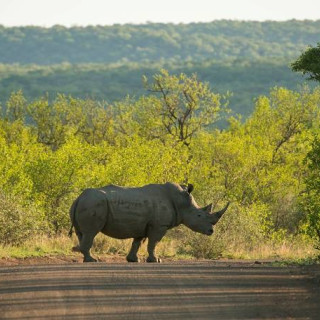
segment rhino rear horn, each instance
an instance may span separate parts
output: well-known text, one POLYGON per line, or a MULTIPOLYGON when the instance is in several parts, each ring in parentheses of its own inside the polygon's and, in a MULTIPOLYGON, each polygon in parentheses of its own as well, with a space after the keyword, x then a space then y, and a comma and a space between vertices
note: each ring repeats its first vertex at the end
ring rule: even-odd
POLYGON ((213 204, 212 203, 202 208, 202 210, 208 213, 211 213, 213 204))
POLYGON ((229 201, 226 206, 221 210, 213 213, 211 214, 212 220, 212 224, 216 224, 222 216, 227 209, 230 203, 229 201))

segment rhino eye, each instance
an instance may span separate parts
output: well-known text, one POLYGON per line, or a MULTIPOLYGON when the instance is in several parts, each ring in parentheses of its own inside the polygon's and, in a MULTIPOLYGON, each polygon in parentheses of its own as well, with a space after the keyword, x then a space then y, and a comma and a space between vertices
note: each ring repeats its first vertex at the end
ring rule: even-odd
POLYGON ((198 217, 201 217, 201 214, 198 214, 198 217))

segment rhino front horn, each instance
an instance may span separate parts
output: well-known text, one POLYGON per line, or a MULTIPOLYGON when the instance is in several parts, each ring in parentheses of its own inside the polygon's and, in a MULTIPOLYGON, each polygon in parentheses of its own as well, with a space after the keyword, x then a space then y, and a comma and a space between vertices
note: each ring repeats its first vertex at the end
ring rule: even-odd
POLYGON ((230 203, 229 201, 226 206, 221 210, 213 213, 211 214, 212 218, 212 224, 216 224, 222 216, 227 209, 230 203))

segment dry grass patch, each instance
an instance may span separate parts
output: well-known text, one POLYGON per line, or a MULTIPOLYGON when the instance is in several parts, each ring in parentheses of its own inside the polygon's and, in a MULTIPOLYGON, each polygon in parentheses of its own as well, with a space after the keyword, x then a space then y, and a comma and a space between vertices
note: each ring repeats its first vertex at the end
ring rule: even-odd
MULTIPOLYGON (((156 250, 157 254, 163 258, 178 259, 215 259, 219 258, 246 259, 296 260, 313 258, 319 255, 319 251, 315 249, 313 243, 299 236, 280 241, 265 241, 255 245, 252 245, 221 239, 217 236, 209 237, 194 233, 185 234, 169 232, 168 236, 164 237, 159 243, 156 250)), ((77 238, 74 235, 71 239, 64 235, 50 237, 42 235, 26 241, 20 245, 4 245, 0 246, 0 258, 15 258, 38 257, 61 255, 73 255, 72 247, 78 244, 77 238)), ((111 256, 126 256, 130 250, 132 239, 122 240, 115 239, 99 234, 95 239, 92 250, 92 254, 96 256, 110 255, 111 256)), ((147 256, 147 240, 142 245, 138 253, 141 260, 145 260, 147 256)))

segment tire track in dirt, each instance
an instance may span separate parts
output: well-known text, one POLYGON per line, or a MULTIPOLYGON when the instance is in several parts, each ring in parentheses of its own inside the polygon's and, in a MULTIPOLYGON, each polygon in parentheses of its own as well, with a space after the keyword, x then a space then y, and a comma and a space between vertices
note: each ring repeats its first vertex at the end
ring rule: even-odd
POLYGON ((0 267, 0 319, 152 319, 320 319, 320 292, 319 283, 315 281, 301 267, 279 267, 259 265, 206 261, 198 262, 151 264, 102 263, 92 264, 25 265, 0 267))

